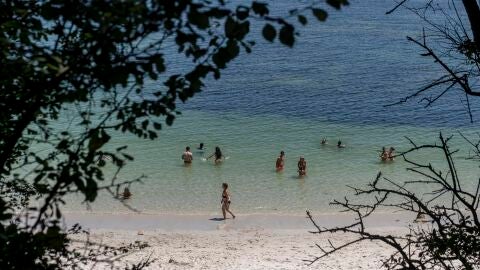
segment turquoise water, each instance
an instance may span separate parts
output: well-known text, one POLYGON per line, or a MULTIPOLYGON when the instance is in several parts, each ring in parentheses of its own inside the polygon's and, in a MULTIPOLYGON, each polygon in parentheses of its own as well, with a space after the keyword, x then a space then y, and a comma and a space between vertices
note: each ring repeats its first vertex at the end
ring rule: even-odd
MULTIPOLYGON (((230 183, 232 196, 232 211, 242 213, 292 213, 303 214, 306 208, 322 212, 336 211, 327 204, 335 198, 342 199, 349 190, 347 185, 364 186, 381 171, 391 179, 400 181, 414 178, 405 171, 406 163, 400 160, 387 164, 379 163, 378 152, 382 146, 394 146, 399 152, 409 148, 405 135, 419 143, 436 141, 440 130, 447 134, 457 134, 458 130, 472 136, 479 129, 469 122, 463 98, 453 93, 440 100, 434 107, 425 108, 416 101, 393 107, 382 106, 398 100, 440 74, 429 59, 420 58, 418 49, 406 40, 405 35, 419 35, 422 27, 414 16, 402 10, 391 16, 383 13, 394 5, 393 1, 352 1, 351 7, 339 13, 332 12, 326 24, 311 24, 303 29, 294 50, 259 41, 251 55, 246 55, 232 63, 219 81, 209 81, 204 91, 180 107, 183 113, 172 126, 162 130, 159 139, 154 141, 141 140, 129 135, 117 134, 112 142, 111 148, 126 145, 136 160, 127 165, 118 178, 122 180, 129 180, 142 175, 148 176, 144 183, 132 186, 133 197, 129 202, 134 208, 147 213, 218 213, 220 205, 221 182, 230 183), (211 153, 217 144, 228 158, 223 164, 217 166, 201 158, 211 153), (297 178, 296 163, 301 154, 307 159, 308 176, 302 179, 297 178), (180 157, 187 144, 194 149, 194 161, 191 167, 185 167, 180 157), (275 160, 281 150, 286 151, 286 166, 284 172, 276 173, 274 169, 275 160), (203 141, 208 149, 205 153, 196 152, 195 147, 203 141), (337 149, 334 145, 339 138, 348 146, 344 149, 337 149), (320 145, 321 137, 328 137, 330 144, 325 146, 320 145)), ((91 207, 94 212, 126 212, 130 211, 106 194, 102 194, 91 207)), ((459 167, 468 187, 480 176, 477 164, 465 160, 459 160, 459 167)), ((438 154, 425 152, 412 156, 421 161, 429 161, 444 167, 438 154)), ((66 207, 70 211, 85 211, 85 205, 80 204, 81 198, 73 196, 66 207)), ((182 59, 171 55, 169 72, 180 70, 187 63, 182 59)), ((461 149, 459 157, 468 156, 468 149, 458 135, 453 140, 461 149)), ((149 83, 147 91, 161 88, 161 83, 149 83)), ((275 1, 281 8, 288 9, 290 1, 275 1)), ((473 100, 474 116, 478 115, 478 101, 473 100)), ((105 174, 113 174, 113 168, 106 167, 105 174)))
MULTIPOLYGON (((419 179, 405 172, 406 163, 399 159, 389 164, 381 163, 378 158, 380 147, 393 145, 400 151, 408 149, 409 144, 402 134, 407 134, 418 143, 429 143, 436 139, 439 129, 407 126, 354 125, 312 121, 280 117, 227 114, 220 115, 195 111, 186 111, 174 126, 165 130, 158 141, 143 141, 127 136, 118 136, 112 143, 112 147, 127 144, 136 158, 134 162, 128 164, 119 176, 119 180, 129 180, 143 174, 148 176, 144 183, 132 186, 131 190, 134 195, 128 204, 145 213, 208 213, 218 211, 222 182, 230 183, 233 200, 232 208, 241 213, 302 213, 306 209, 325 212, 336 211, 327 204, 335 198, 340 199, 349 192, 347 185, 362 186, 373 180, 379 170, 393 180, 419 179), (205 142, 207 149, 204 153, 193 150, 195 160, 191 166, 185 167, 180 157, 186 145, 196 148, 199 142, 205 142), (203 161, 202 157, 208 156, 216 145, 220 146, 227 159, 222 165, 216 165, 211 161, 203 161), (307 161, 308 176, 304 178, 297 178, 296 163, 300 155, 304 155, 307 161), (274 168, 275 160, 280 150, 286 151, 286 165, 283 173, 276 173, 274 168), (338 137, 348 146, 344 150, 334 146, 338 137), (330 140, 330 144, 322 146, 319 141, 325 136, 330 140)), ((128 212, 126 208, 115 201, 108 194, 104 194, 91 206, 94 212, 128 212)), ((470 186, 479 175, 478 165, 459 158, 459 168, 470 186)), ((445 169, 440 155, 428 152, 411 155, 416 160, 423 161, 427 160, 445 169)), ((79 211, 85 208, 76 204, 69 206, 71 210, 79 211)), ((457 156, 461 158, 469 154, 465 147, 457 156)), ((462 140, 457 135, 453 142, 463 146, 462 140)), ((107 168, 107 174, 114 173, 107 168)))

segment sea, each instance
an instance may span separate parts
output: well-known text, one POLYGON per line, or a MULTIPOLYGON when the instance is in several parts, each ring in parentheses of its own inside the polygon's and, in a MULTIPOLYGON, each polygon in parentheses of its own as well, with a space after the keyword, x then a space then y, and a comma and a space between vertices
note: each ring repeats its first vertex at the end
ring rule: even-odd
MULTIPOLYGON (((231 210, 237 214, 304 214, 306 209, 319 213, 337 212, 340 208, 330 205, 331 201, 347 198, 352 201, 364 202, 370 199, 355 196, 352 187, 366 187, 380 172, 391 181, 401 182, 422 179, 419 175, 406 169, 413 167, 399 156, 394 162, 384 163, 379 160, 381 147, 395 147, 397 154, 412 147, 410 140, 416 143, 438 144, 440 132, 446 137, 453 135, 450 148, 460 150, 455 154, 457 169, 466 189, 473 189, 480 175, 479 163, 468 159, 473 152, 460 133, 472 140, 479 139, 479 99, 470 98, 473 118, 472 124, 467 109, 466 97, 458 90, 451 91, 427 108, 419 97, 394 106, 385 106, 397 102, 443 74, 441 69, 430 58, 421 56, 422 49, 407 40, 407 36, 420 37, 426 25, 411 12, 400 9, 388 16, 385 12, 396 5, 393 0, 351 1, 351 5, 339 11, 329 9, 328 21, 321 23, 308 14, 309 22, 305 27, 299 26, 295 46, 290 48, 263 40, 260 33, 261 28, 252 26, 252 32, 247 38, 257 41, 251 54, 242 52, 239 58, 229 63, 220 80, 208 79, 203 90, 185 103, 178 102, 180 114, 171 126, 164 125, 157 140, 144 140, 128 134, 115 133, 107 149, 128 145, 127 150, 135 159, 124 167, 117 177, 117 181, 127 181, 144 175, 142 182, 129 186, 133 196, 126 203, 131 207, 126 207, 107 192, 101 192, 95 202, 87 205, 79 194, 69 196, 65 208, 66 212, 113 213, 132 213, 131 208, 146 214, 218 214, 220 210, 221 183, 228 183, 232 198, 231 210), (220 147, 226 158, 220 165, 205 159, 213 153, 216 146, 220 147), (192 166, 184 166, 181 156, 186 146, 192 147, 193 161, 192 166), (281 150, 286 152, 285 169, 281 172, 275 172, 275 162, 281 150), (307 162, 307 176, 298 178, 297 161, 303 155, 307 162), (339 139, 347 147, 339 149, 335 145, 339 139), (197 150, 199 143, 205 143, 206 150, 197 150), (321 145, 322 138, 326 138, 329 144, 321 145)), ((441 151, 426 150, 413 153, 407 157, 419 163, 432 164, 444 172, 448 169, 441 151)), ((186 69, 192 62, 176 54, 174 46, 169 46, 168 73, 186 69)), ((294 7, 296 1, 281 0, 270 3, 274 12, 280 13, 294 7)), ((146 93, 162 89, 162 81, 146 83, 146 93)), ((411 190, 420 196, 432 187, 422 186, 411 190)), ((107 176, 113 175, 115 166, 106 166, 104 171, 107 176)), ((422 96, 430 97, 433 93, 422 96)))

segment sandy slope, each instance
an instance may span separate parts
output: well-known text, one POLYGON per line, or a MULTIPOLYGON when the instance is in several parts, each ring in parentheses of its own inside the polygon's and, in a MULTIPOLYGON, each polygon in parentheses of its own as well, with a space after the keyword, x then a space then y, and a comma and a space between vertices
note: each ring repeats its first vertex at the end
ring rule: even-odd
MULTIPOLYGON (((315 244, 327 247, 327 236, 335 243, 341 243, 351 238, 351 236, 341 234, 320 236, 311 234, 304 230, 273 230, 258 228, 234 230, 227 228, 220 228, 215 231, 175 231, 150 230, 146 231, 95 229, 90 236, 93 241, 106 243, 115 246, 119 246, 138 241, 143 241, 148 243, 150 247, 122 258, 116 265, 121 267, 128 263, 135 263, 150 256, 154 261, 147 269, 344 269, 379 269, 381 259, 388 255, 388 250, 377 243, 365 242, 355 245, 308 266, 305 261, 320 253, 315 244)), ((397 233, 400 228, 381 228, 380 231, 387 233, 397 233)), ((110 268, 110 266, 103 264, 94 265, 94 269, 110 268)))

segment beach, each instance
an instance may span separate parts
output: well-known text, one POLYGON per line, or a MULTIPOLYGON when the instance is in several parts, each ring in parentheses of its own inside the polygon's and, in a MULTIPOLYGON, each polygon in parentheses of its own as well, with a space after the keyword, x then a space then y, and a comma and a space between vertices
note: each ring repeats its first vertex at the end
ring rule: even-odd
MULTIPOLYGON (((329 227, 348 224, 353 218, 338 213, 340 209, 330 206, 331 201, 346 199, 363 205, 372 202, 372 197, 355 197, 351 187, 365 188, 380 173, 398 183, 420 179, 419 175, 407 170, 411 166, 399 156, 392 162, 381 162, 380 157, 382 147, 394 147, 398 153, 407 151, 414 145, 437 143, 440 131, 446 136, 455 135, 450 142, 455 150, 456 166, 464 188, 476 188, 479 172, 478 166, 472 167, 470 147, 458 133, 476 139, 479 129, 470 124, 464 102, 450 102, 459 98, 449 92, 433 106, 426 108, 424 103, 410 102, 389 106, 424 86, 439 74, 429 59, 418 56, 419 51, 404 37, 421 35, 423 28, 414 14, 400 10, 391 16, 384 13, 392 7, 392 3, 367 0, 358 3, 332 16, 320 26, 310 23, 304 27, 293 49, 259 40, 252 53, 231 62, 219 81, 207 76, 204 89, 186 102, 177 102, 179 113, 173 125, 163 125, 157 140, 143 140, 131 134, 115 131, 110 132, 111 139, 101 150, 114 152, 120 148, 133 157, 121 170, 109 162, 102 168, 105 178, 98 186, 141 179, 140 183, 121 185, 118 190, 128 187, 132 194, 126 208, 115 196, 102 190, 96 199, 86 207, 85 197, 78 193, 65 196, 66 227, 79 223, 90 232, 91 240, 117 247, 137 241, 146 242, 148 247, 138 252, 121 257, 118 263, 136 263, 149 257, 155 261, 147 269, 379 269, 381 260, 390 253, 383 246, 370 242, 362 242, 323 259, 310 266, 304 261, 322 253, 315 244, 325 247, 330 239, 341 243, 353 238, 349 235, 315 235, 308 232, 315 229, 304 214, 309 209, 321 226, 329 227), (231 209, 238 218, 221 221, 222 183, 228 183, 231 194, 231 209), (285 165, 283 171, 275 172, 275 162, 281 151, 285 151, 285 165), (306 159, 307 175, 299 178, 297 165, 301 155, 306 159), (218 146, 224 155, 223 163, 216 163, 209 159, 218 146), (192 163, 186 167, 181 157, 187 146, 192 150, 192 163), (336 147, 339 140, 346 148, 336 147), (197 149, 202 142, 204 150, 197 149)), ((392 213, 390 209, 378 209, 379 215, 367 223, 371 231, 392 234, 404 233, 413 217, 392 213)), ((443 169, 446 165, 442 153, 424 150, 408 155, 413 161, 443 169)), ((165 75, 184 72, 186 61, 173 47, 164 49, 169 69, 165 75)), ((156 81, 145 81, 143 99, 153 98, 163 86, 156 81)), ((277 9, 290 10, 291 1, 275 1, 277 9)), ((471 99, 472 113, 478 112, 480 99, 471 99)), ((68 116, 55 123, 60 129, 71 122, 68 116)), ((430 192, 429 186, 422 186, 414 191, 419 194, 430 192)), ((99 264, 92 268, 103 269, 109 265, 99 264)))
MULTIPOLYGON (((79 222, 90 231, 90 241, 116 247, 124 246, 137 241, 145 243, 149 246, 140 251, 130 253, 120 257, 115 266, 120 267, 150 258, 153 262, 146 269, 379 269, 382 261, 389 253, 387 247, 378 243, 367 241, 356 244, 322 259, 309 266, 309 261, 321 254, 317 244, 326 249, 330 239, 334 245, 339 245, 353 239, 354 236, 340 233, 320 235, 309 233, 315 229, 306 216, 276 215, 241 215, 234 219, 220 220, 218 216, 198 215, 139 215, 70 215, 68 219, 72 222, 79 222)), ((377 216, 366 222, 371 232, 386 234, 397 234, 406 232, 409 215, 392 215, 386 214, 377 216)), ((353 217, 346 215, 321 215, 315 216, 315 221, 322 226, 332 226, 345 224, 353 217)), ((97 269, 110 268, 106 262, 88 266, 97 269)), ((83 240, 84 236, 71 236, 75 240, 83 240)))

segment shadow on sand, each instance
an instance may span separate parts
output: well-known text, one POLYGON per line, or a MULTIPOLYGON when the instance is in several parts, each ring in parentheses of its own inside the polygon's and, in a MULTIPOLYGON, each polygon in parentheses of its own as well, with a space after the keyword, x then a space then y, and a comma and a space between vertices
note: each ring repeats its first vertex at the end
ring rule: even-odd
POLYGON ((211 218, 208 220, 213 221, 223 221, 226 219, 220 218, 211 218))

